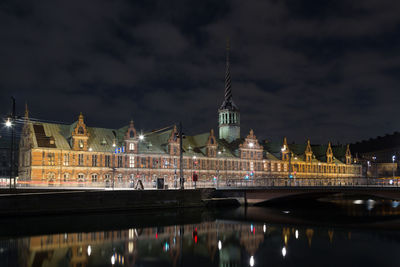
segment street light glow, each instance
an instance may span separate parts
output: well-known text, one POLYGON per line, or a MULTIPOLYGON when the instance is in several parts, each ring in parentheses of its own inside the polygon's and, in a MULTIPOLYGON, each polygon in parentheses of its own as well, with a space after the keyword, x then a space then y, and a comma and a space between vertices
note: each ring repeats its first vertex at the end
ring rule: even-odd
POLYGON ((250 262, 249 263, 251 267, 254 266, 255 262, 254 263, 254 258, 252 255, 250 258, 250 262))
POLYGON ((87 253, 89 257, 91 254, 91 250, 92 252, 90 244, 87 249, 87 253))
POLYGON ((139 135, 139 140, 143 140, 144 139, 144 135, 142 134, 139 135))
POLYGON ((282 256, 285 257, 287 253, 287 251, 285 245, 282 249, 282 256))
POLYGON ((7 127, 11 127, 12 125, 10 118, 8 118, 5 124, 7 127))
POLYGON ((218 249, 221 250, 222 248, 222 243, 220 239, 218 242, 218 249))
POLYGON ((250 148, 254 147, 254 143, 252 142, 250 142, 249 145, 250 148))
POLYGON ((115 255, 113 254, 111 258, 111 264, 114 265, 115 263, 115 255))

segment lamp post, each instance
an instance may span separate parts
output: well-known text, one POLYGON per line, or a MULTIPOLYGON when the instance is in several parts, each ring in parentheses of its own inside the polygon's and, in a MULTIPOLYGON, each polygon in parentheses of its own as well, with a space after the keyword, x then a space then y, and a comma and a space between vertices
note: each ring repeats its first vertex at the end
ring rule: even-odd
POLYGON ((195 166, 196 156, 193 156, 192 159, 192 179, 194 183, 194 189, 196 189, 196 182, 197 182, 195 178, 195 166))
POLYGON ((11 97, 12 101, 12 112, 10 116, 5 123, 6 127, 11 128, 11 133, 10 152, 10 190, 12 187, 12 180, 14 177, 14 187, 16 187, 16 185, 15 176, 13 175, 14 169, 14 130, 15 124, 14 126, 15 116, 15 98, 13 97, 11 97))
POLYGON ((394 154, 392 157, 392 161, 393 165, 392 166, 393 179, 394 181, 395 175, 394 165, 396 157, 394 154))
POLYGON ((179 151, 180 156, 179 160, 180 166, 180 189, 182 190, 184 189, 184 185, 183 168, 183 164, 182 166, 183 160, 183 149, 182 145, 183 141, 182 138, 183 140, 182 122, 180 122, 179 125, 179 151))
POLYGON ((217 154, 217 190, 219 187, 219 166, 220 164, 219 159, 220 154, 221 156, 221 151, 218 151, 217 154))
POLYGON ((291 176, 291 153, 286 146, 285 144, 281 149, 282 152, 288 151, 288 166, 289 164, 288 169, 288 177, 290 180, 291 176))

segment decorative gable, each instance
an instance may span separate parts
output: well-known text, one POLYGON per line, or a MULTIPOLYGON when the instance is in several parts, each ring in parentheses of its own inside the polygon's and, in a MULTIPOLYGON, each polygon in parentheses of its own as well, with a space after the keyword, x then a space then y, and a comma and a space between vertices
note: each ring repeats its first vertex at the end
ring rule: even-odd
POLYGON ((313 154, 310 143, 310 140, 307 140, 307 144, 304 154, 305 152, 305 156, 306 162, 310 163, 312 160, 312 156, 313 154))
POLYGON ((329 141, 328 146, 327 151, 326 151, 327 163, 333 163, 333 154, 331 146, 331 144, 329 141))
POLYGON ((125 152, 128 153, 137 153, 138 151, 138 144, 137 135, 136 128, 135 130, 133 119, 132 121, 131 119, 130 124, 126 132, 124 137, 125 145, 125 152))
POLYGON ((88 149, 88 144, 87 146, 89 136, 90 136, 88 132, 87 133, 87 128, 84 122, 84 117, 81 112, 79 116, 78 122, 72 133, 72 149, 74 150, 78 150, 87 151, 88 149))
POLYGON ((210 131, 210 134, 207 141, 206 148, 206 155, 209 157, 216 157, 217 153, 217 149, 218 145, 216 141, 216 139, 214 135, 214 131, 212 128, 210 131))
POLYGON ((351 164, 352 160, 352 157, 350 149, 349 144, 347 144, 346 152, 345 154, 346 160, 346 164, 351 164))
POLYGON ((173 156, 175 155, 176 156, 180 154, 179 147, 179 142, 180 142, 179 138, 178 134, 179 135, 176 125, 174 125, 174 127, 168 140, 168 150, 170 155, 173 156))
POLYGON ((261 160, 262 158, 262 150, 263 150, 256 137, 252 128, 242 144, 239 145, 240 157, 242 158, 253 159, 257 159, 261 160))
POLYGON ((289 155, 290 157, 289 153, 291 153, 289 147, 287 143, 287 139, 285 136, 284 138, 281 150, 282 154, 282 160, 287 161, 289 160, 289 155))

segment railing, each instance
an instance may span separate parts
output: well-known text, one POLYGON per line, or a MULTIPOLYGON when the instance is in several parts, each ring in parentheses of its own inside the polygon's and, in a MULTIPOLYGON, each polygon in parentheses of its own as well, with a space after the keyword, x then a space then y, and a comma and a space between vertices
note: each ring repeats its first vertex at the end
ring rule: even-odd
MULTIPOLYGON (((266 177, 264 178, 242 179, 225 179, 218 182, 215 178, 210 181, 201 180, 196 182, 190 181, 185 181, 184 186, 185 189, 203 188, 216 188, 220 189, 235 188, 254 188, 259 187, 263 188, 284 187, 400 187, 400 178, 391 179, 359 178, 296 178, 266 177)), ((148 181, 136 179, 132 181, 114 181, 110 180, 105 182, 75 181, 71 182, 25 181, 19 181, 16 188, 39 188, 44 187, 58 189, 77 189, 81 188, 90 189, 103 189, 107 190, 118 189, 130 190, 141 189, 180 189, 179 180, 164 180, 163 186, 157 185, 157 180, 148 181)))

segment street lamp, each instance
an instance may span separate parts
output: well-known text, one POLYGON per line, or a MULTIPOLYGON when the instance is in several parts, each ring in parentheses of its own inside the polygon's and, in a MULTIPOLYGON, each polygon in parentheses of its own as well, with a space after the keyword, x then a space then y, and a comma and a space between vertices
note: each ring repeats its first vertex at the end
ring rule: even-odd
POLYGON ((8 127, 8 128, 12 126, 11 120, 9 117, 5 123, 5 126, 8 127))
POLYGON ((282 152, 288 151, 288 153, 289 159, 288 157, 289 162, 288 171, 288 177, 290 180, 291 176, 291 153, 286 146, 285 144, 281 149, 282 152))
MULTIPOLYGON (((14 168, 14 132, 15 128, 13 124, 14 121, 16 117, 15 114, 15 98, 13 97, 11 97, 12 103, 12 111, 11 115, 7 120, 5 124, 7 128, 11 128, 11 133, 10 152, 10 190, 12 187, 12 183, 14 168)), ((14 185, 16 189, 16 184, 15 175, 14 177, 14 185)))
POLYGON ((393 179, 394 181, 395 174, 394 165, 396 157, 394 154, 392 157, 393 166, 392 164, 393 179))
POLYGON ((219 165, 220 167, 219 156, 221 155, 221 151, 218 151, 217 154, 217 190, 219 187, 219 165))
POLYGON ((193 156, 192 159, 192 179, 194 183, 194 189, 196 189, 196 185, 197 179, 195 177, 195 162, 197 157, 195 156, 193 156))

